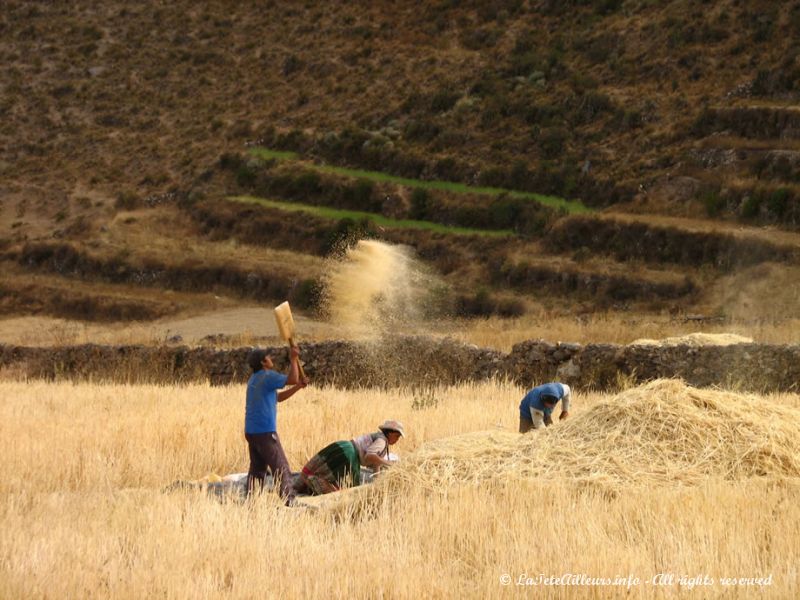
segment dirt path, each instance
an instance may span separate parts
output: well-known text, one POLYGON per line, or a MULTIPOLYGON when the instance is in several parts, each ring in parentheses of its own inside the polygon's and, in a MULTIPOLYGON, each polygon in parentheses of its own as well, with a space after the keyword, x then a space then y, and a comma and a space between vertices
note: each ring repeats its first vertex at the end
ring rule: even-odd
MULTIPOLYGON (((272 308, 264 307, 239 307, 207 312, 189 316, 165 318, 151 323, 109 324, 88 323, 48 317, 16 317, 0 319, 0 343, 35 346, 90 343, 117 344, 147 344, 168 342, 195 345, 208 336, 224 336, 238 343, 247 344, 255 340, 280 342, 272 308)), ((295 314, 295 320, 300 341, 338 338, 342 332, 330 324, 295 314)))
MULTIPOLYGON (((237 308, 198 315, 180 319, 166 319, 157 324, 158 329, 166 336, 181 335, 186 343, 194 343, 209 335, 267 337, 280 341, 272 308, 250 307, 252 308, 237 308)), ((315 320, 296 313, 294 317, 299 337, 307 339, 321 339, 339 337, 337 328, 327 323, 315 320)))

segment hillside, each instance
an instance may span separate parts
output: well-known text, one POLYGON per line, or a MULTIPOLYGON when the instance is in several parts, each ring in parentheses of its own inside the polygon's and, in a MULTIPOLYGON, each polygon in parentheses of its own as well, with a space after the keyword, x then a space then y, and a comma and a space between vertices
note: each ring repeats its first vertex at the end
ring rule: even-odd
POLYGON ((120 2, 33 3, 9 0, 0 15, 0 254, 6 274, 0 296, 5 314, 49 314, 89 320, 152 319, 184 310, 208 290, 238 300, 290 298, 297 306, 313 308, 325 258, 345 239, 369 236, 410 245, 445 278, 452 291, 447 309, 461 315, 520 315, 539 305, 578 311, 701 313, 729 319, 784 319, 797 315, 800 206, 800 2, 598 0, 392 3, 187 3, 136 5, 120 2), (352 214, 320 212, 334 207, 352 214))

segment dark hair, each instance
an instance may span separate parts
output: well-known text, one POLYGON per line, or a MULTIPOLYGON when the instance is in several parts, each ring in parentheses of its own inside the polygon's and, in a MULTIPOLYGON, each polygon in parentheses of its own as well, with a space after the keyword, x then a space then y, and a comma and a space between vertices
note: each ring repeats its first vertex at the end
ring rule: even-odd
POLYGON ((249 354, 247 358, 247 363, 251 368, 254 373, 262 369, 263 369, 263 362, 268 354, 266 350, 260 349, 253 349, 249 354))
POLYGON ((543 403, 548 403, 556 404, 559 400, 559 398, 553 395, 547 394, 546 395, 542 395, 541 399, 543 403))

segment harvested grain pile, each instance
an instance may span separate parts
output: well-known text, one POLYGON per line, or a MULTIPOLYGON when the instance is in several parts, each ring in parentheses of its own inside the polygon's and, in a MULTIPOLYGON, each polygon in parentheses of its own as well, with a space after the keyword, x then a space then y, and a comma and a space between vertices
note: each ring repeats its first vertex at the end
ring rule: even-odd
POLYGON ((767 477, 779 479, 800 477, 800 409, 765 403, 756 397, 727 392, 692 388, 677 380, 659 380, 626 391, 609 400, 596 404, 581 414, 547 429, 524 435, 501 432, 479 432, 438 440, 428 444, 382 475, 380 481, 363 494, 397 494, 410 487, 441 489, 456 483, 535 478, 567 480, 614 490, 620 487, 694 485, 708 478, 739 480, 755 477, 767 477))
POLYGON ((699 333, 693 333, 682 336, 665 338, 660 340, 642 338, 634 341, 628 345, 667 346, 678 346, 683 345, 696 347, 699 346, 723 346, 753 343, 753 339, 735 334, 723 333, 719 334, 699 333))

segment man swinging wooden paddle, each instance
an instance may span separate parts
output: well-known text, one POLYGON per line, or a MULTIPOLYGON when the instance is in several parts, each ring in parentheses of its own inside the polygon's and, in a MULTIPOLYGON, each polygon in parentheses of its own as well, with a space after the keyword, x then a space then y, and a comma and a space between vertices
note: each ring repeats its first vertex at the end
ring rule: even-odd
POLYGON ((253 372, 248 382, 247 389, 245 415, 245 437, 247 441, 250 459, 250 466, 248 472, 248 495, 258 485, 259 489, 263 488, 267 467, 271 472, 274 480, 280 487, 280 494, 288 506, 294 503, 295 492, 292 483, 292 474, 277 432, 277 403, 286 400, 310 382, 303 371, 299 361, 300 353, 299 347, 293 343, 294 325, 288 303, 284 303, 276 309, 276 318, 282 336, 290 342, 290 365, 288 373, 284 375, 273 370, 273 361, 266 349, 255 349, 248 355, 248 363, 253 372))

